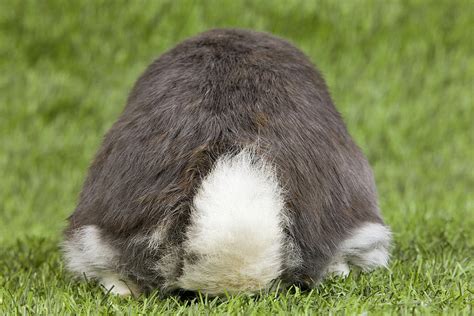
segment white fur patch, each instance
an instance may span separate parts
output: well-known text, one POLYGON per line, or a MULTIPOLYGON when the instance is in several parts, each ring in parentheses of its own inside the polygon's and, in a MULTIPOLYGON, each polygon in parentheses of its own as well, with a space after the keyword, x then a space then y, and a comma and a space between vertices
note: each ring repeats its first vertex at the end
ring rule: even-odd
POLYGON ((117 252, 101 238, 99 229, 96 226, 91 225, 82 227, 75 232, 72 237, 63 243, 63 250, 67 269, 80 277, 85 275, 87 278, 96 279, 103 285, 106 292, 122 295, 138 294, 138 288, 130 282, 123 280, 113 271, 116 264, 117 256, 117 252))
POLYGON ((211 172, 203 181, 194 199, 194 210, 191 224, 187 232, 187 240, 185 250, 189 259, 184 262, 183 274, 178 281, 178 286, 185 289, 202 291, 211 294, 246 292, 257 291, 270 285, 271 281, 279 277, 282 269, 282 256, 285 240, 283 229, 286 223, 283 195, 273 169, 261 160, 256 160, 250 151, 245 150, 232 157, 225 156, 220 158, 211 172))
POLYGON ((369 271, 378 267, 386 267, 389 259, 389 249, 391 238, 391 232, 386 226, 376 223, 366 223, 366 224, 355 230, 348 239, 347 239, 341 244, 340 249, 341 256, 345 258, 350 263, 360 267, 363 271, 369 271))
POLYGON ((100 271, 109 270, 115 261, 117 256, 116 250, 111 247, 102 241, 99 229, 95 226, 90 225, 82 227, 76 231, 71 238, 64 242, 63 249, 67 268, 72 272, 80 276, 84 274, 88 277, 97 278, 100 276, 100 271))

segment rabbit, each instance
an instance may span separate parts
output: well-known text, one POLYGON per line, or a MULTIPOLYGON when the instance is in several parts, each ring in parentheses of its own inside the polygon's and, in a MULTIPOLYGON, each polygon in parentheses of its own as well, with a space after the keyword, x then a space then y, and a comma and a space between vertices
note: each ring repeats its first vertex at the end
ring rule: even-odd
POLYGON ((119 118, 107 133, 90 167, 75 210, 69 218, 62 246, 66 268, 76 275, 98 280, 106 290, 119 295, 138 295, 156 290, 165 294, 180 291, 200 292, 213 296, 238 293, 254 293, 270 289, 275 282, 309 288, 316 286, 329 275, 347 275, 352 267, 365 271, 388 266, 391 231, 384 223, 379 208, 373 175, 367 160, 352 139, 332 100, 324 80, 306 56, 289 42, 265 33, 236 29, 214 29, 185 40, 153 62, 138 79, 119 118))

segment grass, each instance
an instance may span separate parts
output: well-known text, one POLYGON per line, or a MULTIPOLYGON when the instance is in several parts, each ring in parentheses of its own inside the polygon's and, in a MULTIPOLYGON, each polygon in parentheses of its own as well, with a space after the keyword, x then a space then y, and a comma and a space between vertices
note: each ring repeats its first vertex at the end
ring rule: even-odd
POLYGON ((437 1, 406 0, 290 1, 285 0, 243 1, 0 1, 0 314, 215 314, 327 314, 436 313, 473 315, 474 195, 474 105, 473 101, 474 47, 473 41, 474 2, 469 0, 437 1), (351 133, 368 157, 374 169, 384 217, 395 233, 395 243, 390 268, 369 274, 354 274, 345 279, 332 279, 310 292, 264 293, 258 297, 241 296, 218 300, 202 297, 187 301, 174 297, 162 298, 157 294, 137 299, 123 299, 104 294, 95 283, 72 281, 64 269, 57 246, 68 214, 72 211, 89 163, 105 132, 119 115, 133 82, 151 60, 184 38, 213 27, 241 27, 267 31, 289 39, 308 54, 325 75, 335 101, 351 133))

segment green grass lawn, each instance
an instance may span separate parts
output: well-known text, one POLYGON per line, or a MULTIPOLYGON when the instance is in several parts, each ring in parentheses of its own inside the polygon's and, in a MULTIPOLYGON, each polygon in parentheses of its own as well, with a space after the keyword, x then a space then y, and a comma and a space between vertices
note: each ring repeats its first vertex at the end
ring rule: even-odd
POLYGON ((367 0, 325 1, 234 1, 26 1, 0 0, 0 315, 20 313, 43 314, 169 313, 314 314, 442 313, 473 314, 474 195, 474 1, 367 0), (123 299, 104 294, 96 284, 71 280, 64 268, 58 248, 66 218, 72 211, 88 166, 104 134, 121 112, 130 88, 138 76, 153 59, 186 37, 211 28, 228 26, 268 31, 288 39, 310 56, 325 76, 336 104, 343 115, 351 133, 366 154, 374 169, 380 197, 380 204, 387 223, 393 228, 395 240, 390 268, 369 274, 352 274, 346 279, 332 278, 310 292, 293 291, 222 299, 198 298, 186 301, 175 297, 161 298, 158 293, 136 299, 123 299))

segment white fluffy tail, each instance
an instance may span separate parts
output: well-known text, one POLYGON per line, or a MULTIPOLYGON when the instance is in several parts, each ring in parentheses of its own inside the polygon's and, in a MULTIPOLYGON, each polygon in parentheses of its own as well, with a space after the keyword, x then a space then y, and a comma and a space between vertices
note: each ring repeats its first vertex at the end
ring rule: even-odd
POLYGON ((225 156, 220 158, 211 172, 203 181, 194 199, 194 208, 190 226, 187 232, 187 240, 184 247, 186 253, 182 276, 178 280, 178 287, 190 290, 199 290, 212 295, 225 293, 254 292, 268 287, 272 281, 280 276, 282 270, 283 254, 285 239, 283 231, 286 221, 284 213, 284 203, 282 191, 272 168, 260 159, 256 159, 250 150, 244 150, 235 156, 225 156))

